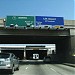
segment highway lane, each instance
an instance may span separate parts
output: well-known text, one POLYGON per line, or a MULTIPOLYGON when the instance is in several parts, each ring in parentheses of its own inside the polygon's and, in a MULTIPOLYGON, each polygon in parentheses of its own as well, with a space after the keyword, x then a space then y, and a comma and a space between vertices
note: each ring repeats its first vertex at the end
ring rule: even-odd
POLYGON ((20 66, 20 70, 18 71, 14 71, 16 72, 12 75, 75 75, 75 68, 73 67, 67 66, 60 64, 25 64, 20 66))
MULTIPOLYGON (((73 67, 68 66, 60 64, 48 64, 38 63, 34 62, 36 63, 24 63, 20 65, 20 70, 19 71, 15 71, 15 73, 13 75, 75 75, 75 68, 73 67)), ((5 75, 11 75, 13 74, 2 74, 5 75)), ((1 75, 1 74, 0 73, 0 75, 1 75)))

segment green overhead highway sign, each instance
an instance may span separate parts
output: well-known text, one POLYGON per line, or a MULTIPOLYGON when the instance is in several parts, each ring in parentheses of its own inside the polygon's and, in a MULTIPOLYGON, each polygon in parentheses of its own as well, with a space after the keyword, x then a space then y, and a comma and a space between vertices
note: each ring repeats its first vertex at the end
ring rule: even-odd
POLYGON ((34 25, 34 16, 7 16, 6 21, 6 27, 33 27, 34 25))

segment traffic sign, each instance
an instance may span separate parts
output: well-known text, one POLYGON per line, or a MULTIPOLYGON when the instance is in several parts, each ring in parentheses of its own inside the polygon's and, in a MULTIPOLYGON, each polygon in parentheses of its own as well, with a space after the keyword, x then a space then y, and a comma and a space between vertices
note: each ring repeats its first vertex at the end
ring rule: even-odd
POLYGON ((58 25, 64 25, 64 21, 63 17, 55 17, 43 16, 36 16, 36 26, 41 25, 53 25, 51 26, 58 25))
POLYGON ((6 23, 6 27, 30 27, 34 26, 34 16, 7 16, 6 23))

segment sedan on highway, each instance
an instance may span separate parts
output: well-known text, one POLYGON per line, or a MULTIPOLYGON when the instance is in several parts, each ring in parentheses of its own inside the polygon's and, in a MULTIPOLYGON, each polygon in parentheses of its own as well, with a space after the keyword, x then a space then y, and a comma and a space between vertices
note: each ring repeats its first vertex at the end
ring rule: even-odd
POLYGON ((17 57, 12 53, 0 53, 0 71, 7 71, 7 70, 11 73, 13 74, 15 70, 19 70, 19 61, 17 57))

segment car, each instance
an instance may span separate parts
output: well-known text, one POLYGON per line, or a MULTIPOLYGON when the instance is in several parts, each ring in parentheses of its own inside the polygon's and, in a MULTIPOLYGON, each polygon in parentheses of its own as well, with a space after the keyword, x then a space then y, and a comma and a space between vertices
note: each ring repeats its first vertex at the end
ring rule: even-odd
POLYGON ((19 70, 19 61, 17 57, 12 53, 0 53, 0 70, 3 70, 1 71, 5 70, 6 71, 7 70, 11 73, 13 74, 15 70, 19 70))

